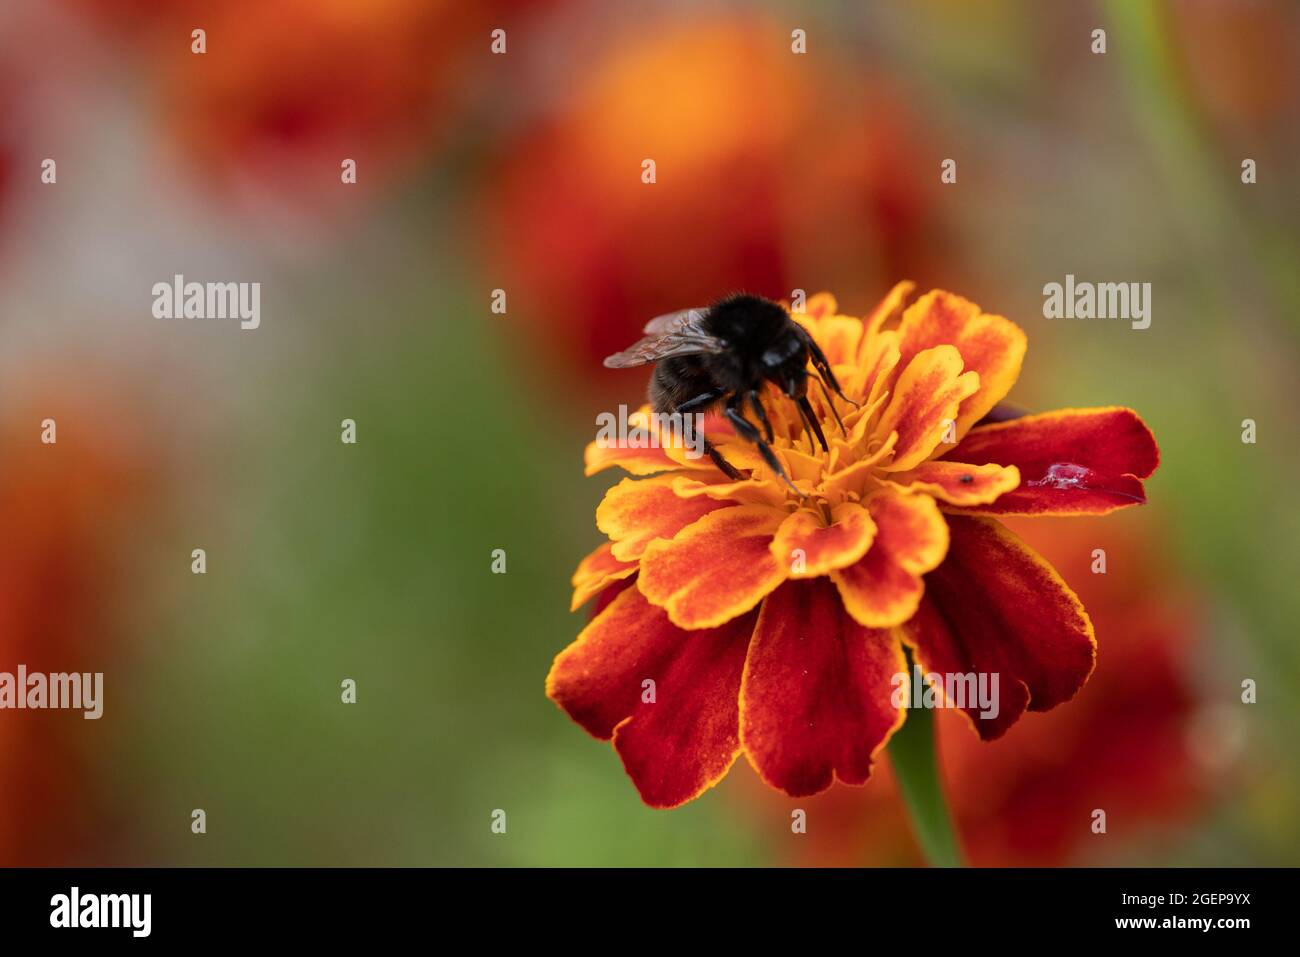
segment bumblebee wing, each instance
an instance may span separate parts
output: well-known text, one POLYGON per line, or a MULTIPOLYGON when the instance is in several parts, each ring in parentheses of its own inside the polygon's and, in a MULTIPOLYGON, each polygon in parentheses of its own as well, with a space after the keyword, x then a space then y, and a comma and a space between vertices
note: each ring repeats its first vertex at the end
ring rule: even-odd
POLYGON ((666 314, 653 318, 645 325, 643 332, 648 336, 656 336, 671 332, 681 331, 688 328, 704 335, 702 325, 706 310, 693 308, 666 314))
POLYGON ((626 368, 658 362, 663 359, 680 356, 721 353, 725 348, 724 343, 707 332, 704 326, 706 311, 702 309, 688 309, 655 317, 644 326, 645 337, 626 349, 605 359, 604 366, 612 368, 626 368))
POLYGON ((658 335, 647 336, 628 348, 605 359, 603 364, 610 368, 628 368, 657 362, 672 357, 707 354, 719 354, 726 348, 721 341, 709 335, 684 330, 658 335))

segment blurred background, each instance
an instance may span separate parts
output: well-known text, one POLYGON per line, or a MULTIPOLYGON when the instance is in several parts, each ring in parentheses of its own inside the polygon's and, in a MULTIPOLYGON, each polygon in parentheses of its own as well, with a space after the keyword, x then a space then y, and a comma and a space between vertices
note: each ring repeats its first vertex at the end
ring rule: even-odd
POLYGON ((742 759, 721 786, 673 813, 644 809, 611 748, 588 737, 543 696, 548 664, 585 621, 568 613, 570 571, 598 541, 592 512, 613 475, 582 478, 581 454, 599 411, 642 400, 645 372, 611 373, 598 363, 655 315, 742 288, 775 297, 827 289, 860 316, 901 277, 956 291, 1024 326, 1031 349, 1013 400, 1030 409, 1121 404, 1140 410, 1164 450, 1146 508, 1103 518, 1017 524, 1078 591, 1098 624, 1099 667, 1074 703, 1026 718, 994 745, 941 716, 943 773, 968 855, 975 864, 1300 864, 1300 589, 1300 509, 1296 509, 1300 200, 1300 8, 1289 2, 743 4, 392 0, 12 0, 0 6, 0 670, 104 671, 104 718, 85 722, 77 712, 0 712, 0 864, 345 865, 587 865, 918 864, 887 762, 868 785, 795 801, 763 788, 742 759), (261 326, 153 319, 151 286, 180 272, 189 280, 261 282, 261 326), (1078 279, 1153 283, 1152 326, 1042 319, 1043 285, 1078 279), (44 418, 57 420, 57 445, 39 442, 44 418), (1107 549, 1107 574, 1090 572, 1092 549, 1107 549), (1108 810, 1108 833, 1090 833, 1095 807, 1108 810), (207 550, 207 574, 191 574, 192 549, 207 550), (793 809, 808 811, 807 834, 790 833, 793 809), (206 810, 207 834, 191 834, 192 809, 206 810), (340 183, 342 160, 356 160, 356 185, 340 183), (339 441, 343 419, 356 420, 356 445, 339 441), (357 703, 340 703, 343 679, 356 680, 357 703), (507 834, 491 833, 493 810, 507 811, 507 834), (496 548, 507 551, 507 574, 490 573, 496 548), (191 53, 193 29, 206 30, 207 53, 191 53), (941 184, 940 163, 952 158, 958 182, 941 184), (1258 682, 1258 703, 1241 703, 1246 678, 1258 682), (57 160, 57 183, 41 182, 44 159, 57 160), (641 183, 643 159, 656 160, 656 183, 641 183))

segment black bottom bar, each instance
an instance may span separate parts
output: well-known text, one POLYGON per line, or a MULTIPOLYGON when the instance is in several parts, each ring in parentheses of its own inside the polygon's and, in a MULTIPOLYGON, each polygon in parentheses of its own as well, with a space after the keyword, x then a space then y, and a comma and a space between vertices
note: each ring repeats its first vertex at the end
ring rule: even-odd
POLYGON ((1278 869, 914 870, 724 870, 180 869, 0 870, 0 921, 6 940, 76 938, 81 945, 123 941, 366 941, 452 931, 492 940, 511 930, 536 939, 584 939, 588 950, 602 941, 698 941, 702 934, 734 943, 751 936, 762 942, 772 932, 802 932, 815 939, 855 937, 866 945, 883 926, 939 945, 1020 940, 1050 932, 1055 942, 1097 937, 1184 940, 1193 934, 1228 945, 1260 930, 1277 934, 1289 925, 1296 871, 1278 869))

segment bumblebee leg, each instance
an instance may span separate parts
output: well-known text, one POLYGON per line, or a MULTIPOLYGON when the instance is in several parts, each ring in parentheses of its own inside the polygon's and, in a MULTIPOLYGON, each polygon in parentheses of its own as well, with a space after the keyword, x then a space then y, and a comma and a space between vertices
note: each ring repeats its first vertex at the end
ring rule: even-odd
POLYGON ((800 408, 799 413, 802 430, 802 434, 807 440, 809 444, 809 453, 815 456, 817 449, 817 445, 816 440, 809 427, 807 418, 800 408))
POLYGON ((812 363, 824 383, 829 385, 832 390, 842 399, 855 407, 859 407, 859 403, 845 396, 834 374, 829 362, 817 343, 808 332, 796 323, 802 339, 808 347, 812 363))
POLYGON ((846 434, 844 424, 832 400, 825 383, 819 374, 815 376, 825 400, 833 415, 842 434, 846 434))
POLYGON ((757 388, 748 392, 748 397, 757 417, 763 426, 765 433, 767 442, 771 444, 774 440, 774 433, 764 407, 761 403, 757 388))
POLYGON ((762 435, 756 427, 746 419, 736 407, 739 393, 728 402, 723 414, 733 425, 739 435, 751 442, 757 447, 764 461, 787 485, 798 497, 803 498, 804 494, 792 483, 770 445, 764 440, 762 435))
POLYGON ((672 410, 673 414, 689 412, 707 406, 723 397, 725 393, 720 390, 710 390, 685 401, 672 410))
MULTIPOLYGON (((709 390, 677 405, 669 414, 681 414, 707 407, 723 397, 725 392, 718 390, 709 390)), ((733 480, 741 480, 745 477, 729 463, 701 433, 700 437, 703 449, 718 468, 729 478, 733 480)))
POLYGON ((806 395, 800 397, 797 401, 797 405, 806 425, 811 427, 823 451, 829 451, 825 437, 820 425, 814 414, 806 395))
POLYGON ((729 478, 736 482, 746 478, 725 459, 722 455, 707 439, 703 439, 703 447, 705 452, 719 469, 729 478))

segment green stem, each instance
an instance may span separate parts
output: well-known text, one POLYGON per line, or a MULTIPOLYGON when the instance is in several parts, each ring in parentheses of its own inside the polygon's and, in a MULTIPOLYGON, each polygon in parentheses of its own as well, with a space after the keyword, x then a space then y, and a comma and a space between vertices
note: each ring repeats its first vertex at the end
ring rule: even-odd
MULTIPOLYGON (((935 718, 932 709, 910 707, 905 723, 894 735, 889 744, 889 753, 904 802, 908 810, 916 838, 928 863, 933 866, 956 867, 963 865, 962 856, 939 777, 936 753, 935 718)), ((909 674, 913 674, 910 655, 908 655, 909 674)))

